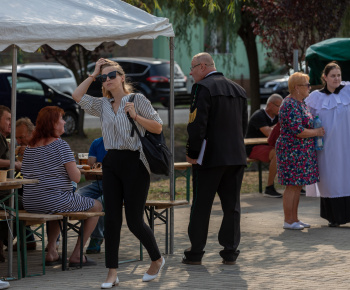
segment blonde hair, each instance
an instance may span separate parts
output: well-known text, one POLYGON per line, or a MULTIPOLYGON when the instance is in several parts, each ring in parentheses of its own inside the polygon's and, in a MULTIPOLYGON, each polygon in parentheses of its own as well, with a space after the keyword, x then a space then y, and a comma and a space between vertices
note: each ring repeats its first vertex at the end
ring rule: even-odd
POLYGON ((306 81, 308 82, 310 78, 308 75, 300 72, 297 72, 293 74, 289 77, 288 83, 289 93, 292 94, 296 91, 295 86, 300 85, 304 85, 303 81, 304 82, 306 81))
MULTIPOLYGON (((104 68, 111 67, 115 67, 119 74, 125 76, 125 73, 123 69, 120 65, 119 63, 106 59, 106 63, 105 64, 101 66, 100 73, 101 75, 101 73, 104 68)), ((123 89, 126 94, 129 94, 133 92, 134 90, 132 84, 128 83, 125 77, 123 84, 122 82, 123 89)), ((108 98, 113 98, 112 94, 102 86, 102 94, 108 98)))

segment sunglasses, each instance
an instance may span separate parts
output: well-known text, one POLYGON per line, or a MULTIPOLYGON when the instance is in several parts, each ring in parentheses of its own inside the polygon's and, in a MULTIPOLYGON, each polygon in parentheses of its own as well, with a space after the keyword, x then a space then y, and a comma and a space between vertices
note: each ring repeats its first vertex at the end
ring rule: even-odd
POLYGON ((121 72, 117 71, 113 71, 107 74, 100 75, 99 77, 102 83, 106 82, 107 78, 107 77, 111 80, 115 79, 117 75, 117 73, 120 75, 124 75, 121 72))

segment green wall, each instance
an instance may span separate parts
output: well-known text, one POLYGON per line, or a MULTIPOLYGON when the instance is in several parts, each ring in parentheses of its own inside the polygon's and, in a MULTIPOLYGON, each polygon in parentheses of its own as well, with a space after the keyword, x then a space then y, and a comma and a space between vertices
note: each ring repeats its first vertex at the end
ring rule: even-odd
MULTIPOLYGON (((242 39, 237 37, 235 45, 235 49, 233 53, 212 55, 216 65, 217 70, 223 72, 228 77, 232 79, 242 79, 249 80, 249 66, 246 51, 242 39)), ((176 36, 174 39, 175 47, 174 54, 175 60, 180 66, 185 74, 189 76, 191 61, 193 55, 204 51, 204 23, 187 29, 188 33, 192 33, 190 51, 188 51, 188 46, 185 42, 180 42, 176 36)), ((169 39, 164 37, 158 37, 153 44, 153 56, 156 58, 170 59, 169 44, 169 39)), ((266 53, 267 51, 257 38, 259 64, 260 72, 264 69, 266 62, 266 53)))

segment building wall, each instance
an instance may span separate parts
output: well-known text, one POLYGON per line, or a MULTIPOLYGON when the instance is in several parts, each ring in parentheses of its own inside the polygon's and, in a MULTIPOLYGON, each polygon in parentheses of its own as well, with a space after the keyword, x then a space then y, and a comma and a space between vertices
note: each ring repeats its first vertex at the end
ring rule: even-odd
MULTIPOLYGON (((232 53, 222 54, 216 54, 212 55, 216 65, 217 70, 224 73, 227 77, 234 80, 245 88, 249 96, 249 65, 245 47, 241 38, 237 37, 234 50, 232 53)), ((204 52, 204 23, 201 24, 194 27, 188 28, 186 33, 192 33, 192 42, 189 48, 186 43, 182 42, 175 36, 174 40, 175 46, 174 55, 175 61, 179 64, 183 71, 188 77, 188 87, 192 86, 193 81, 189 74, 190 70, 192 56, 200 52, 204 52)), ((153 56, 156 58, 170 59, 169 44, 169 39, 162 37, 158 37, 153 44, 153 56)), ((260 73, 263 70, 266 64, 266 48, 260 43, 257 37, 258 56, 260 73)))

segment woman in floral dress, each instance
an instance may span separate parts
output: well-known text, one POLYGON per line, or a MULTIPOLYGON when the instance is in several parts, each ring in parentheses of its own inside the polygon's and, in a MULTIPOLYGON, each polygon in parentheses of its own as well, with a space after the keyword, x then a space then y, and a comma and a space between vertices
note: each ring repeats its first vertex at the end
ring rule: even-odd
POLYGON ((276 143, 276 151, 279 183, 286 186, 283 196, 284 220, 284 229, 289 229, 300 230, 311 227, 310 225, 299 220, 298 217, 298 207, 301 189, 305 185, 312 184, 319 181, 319 177, 314 140, 314 136, 323 136, 325 132, 323 128, 313 129, 313 117, 303 100, 309 95, 310 86, 308 75, 298 72, 292 75, 289 79, 288 84, 290 95, 285 98, 280 108, 279 117, 281 128, 280 135, 276 143))

